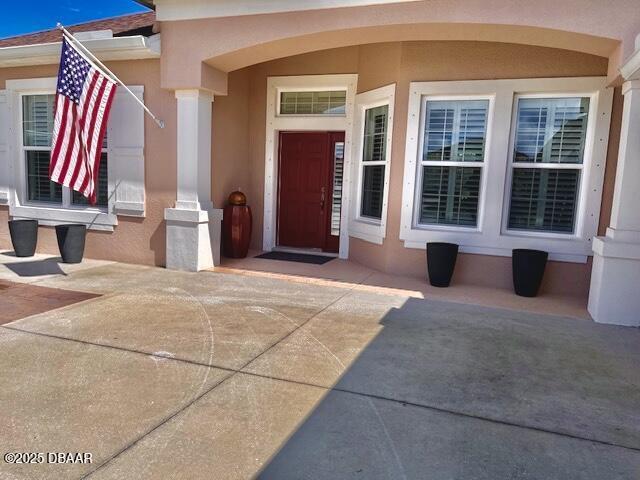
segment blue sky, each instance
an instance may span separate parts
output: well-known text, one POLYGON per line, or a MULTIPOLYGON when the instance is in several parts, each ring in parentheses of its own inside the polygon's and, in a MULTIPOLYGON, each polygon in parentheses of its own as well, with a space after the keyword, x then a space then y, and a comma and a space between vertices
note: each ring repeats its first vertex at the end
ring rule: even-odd
POLYGON ((64 25, 70 25, 87 21, 111 17, 129 13, 133 13, 147 11, 147 9, 132 0, 4 0, 3 5, 3 18, 0 24, 0 38, 49 29, 55 27, 56 23, 60 22, 64 25))

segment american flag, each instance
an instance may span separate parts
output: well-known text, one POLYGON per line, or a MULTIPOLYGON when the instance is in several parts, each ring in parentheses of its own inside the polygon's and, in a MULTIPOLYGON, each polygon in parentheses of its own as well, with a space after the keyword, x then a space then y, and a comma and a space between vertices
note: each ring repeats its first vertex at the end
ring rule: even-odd
POLYGON ((86 60, 80 52, 64 38, 62 44, 62 51, 57 85, 55 115, 52 139, 52 151, 49 172, 51 180, 70 188, 87 197, 91 205, 95 205, 97 188, 99 166, 104 135, 110 110, 117 84, 86 60))

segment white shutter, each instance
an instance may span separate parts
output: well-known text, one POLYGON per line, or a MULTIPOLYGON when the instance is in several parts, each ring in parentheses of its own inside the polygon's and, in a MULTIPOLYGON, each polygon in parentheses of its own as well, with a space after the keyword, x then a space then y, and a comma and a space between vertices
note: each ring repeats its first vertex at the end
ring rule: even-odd
POLYGON ((9 113, 9 96, 6 90, 0 90, 0 205, 7 204, 9 200, 10 182, 9 157, 10 116, 9 113))
MULTIPOLYGON (((144 217, 145 213, 144 142, 144 112, 142 108, 129 93, 120 87, 116 93, 112 107, 108 127, 108 147, 109 191, 114 193, 110 202, 113 206, 113 212, 119 215, 144 217)), ((128 86, 139 99, 143 100, 144 86, 128 86)))

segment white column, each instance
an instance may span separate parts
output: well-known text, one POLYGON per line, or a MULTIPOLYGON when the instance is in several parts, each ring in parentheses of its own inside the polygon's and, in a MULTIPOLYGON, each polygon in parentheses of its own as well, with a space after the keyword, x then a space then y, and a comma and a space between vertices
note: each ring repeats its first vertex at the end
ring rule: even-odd
POLYGON ((166 266, 171 269, 197 271, 209 268, 220 263, 220 234, 222 215, 222 210, 214 209, 211 200, 211 153, 212 109, 213 95, 205 90, 179 90, 175 92, 177 103, 177 199, 175 207, 165 209, 167 251, 166 256, 166 266))
POLYGON ((588 310, 596 322, 635 326, 640 326, 640 80, 625 82, 623 86, 624 103, 620 142, 611 219, 611 223, 604 237, 595 237, 593 243, 594 256, 588 310))

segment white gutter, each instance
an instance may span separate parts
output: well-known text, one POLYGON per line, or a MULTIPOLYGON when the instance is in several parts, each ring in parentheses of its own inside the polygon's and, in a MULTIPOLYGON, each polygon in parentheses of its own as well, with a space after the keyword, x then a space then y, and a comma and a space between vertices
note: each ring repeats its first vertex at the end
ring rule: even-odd
MULTIPOLYGON (((160 57, 160 33, 149 37, 140 36, 114 37, 113 38, 84 40, 83 45, 102 61, 150 59, 160 57)), ((0 48, 0 68, 40 65, 57 64, 60 60, 61 41, 41 44, 5 47, 0 48)))

